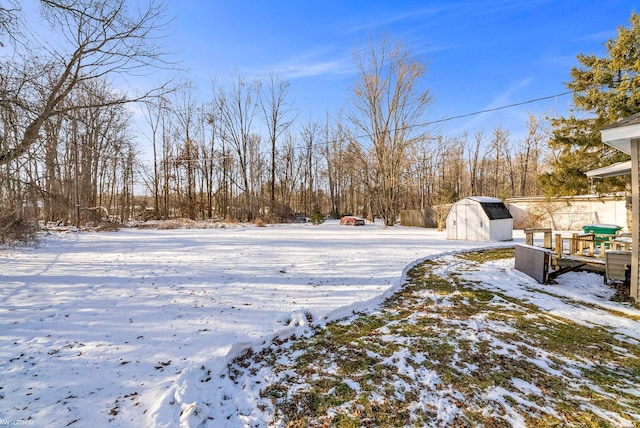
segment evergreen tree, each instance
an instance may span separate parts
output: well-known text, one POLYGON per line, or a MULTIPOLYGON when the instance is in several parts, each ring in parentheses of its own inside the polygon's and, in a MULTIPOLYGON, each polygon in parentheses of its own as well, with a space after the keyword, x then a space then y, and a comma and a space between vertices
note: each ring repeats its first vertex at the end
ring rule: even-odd
POLYGON ((318 206, 316 206, 313 211, 311 215, 310 220, 314 225, 318 225, 324 223, 325 219, 324 214, 323 214, 318 206))
MULTIPOLYGON (((551 166, 553 170, 540 176, 541 186, 546 195, 575 195, 589 192, 589 181, 585 175, 586 171, 609 165, 615 162, 627 160, 628 156, 602 143, 600 133, 601 128, 627 116, 640 112, 640 15, 632 13, 630 20, 630 27, 619 26, 617 38, 609 40, 606 44, 606 56, 600 58, 593 54, 579 54, 577 58, 580 66, 573 68, 570 73, 571 81, 565 85, 574 92, 573 97, 574 108, 568 118, 563 117, 552 119, 553 133, 549 145, 558 153, 551 166)), ((610 178, 596 184, 596 191, 601 192, 610 192, 624 189, 624 178, 610 178)))

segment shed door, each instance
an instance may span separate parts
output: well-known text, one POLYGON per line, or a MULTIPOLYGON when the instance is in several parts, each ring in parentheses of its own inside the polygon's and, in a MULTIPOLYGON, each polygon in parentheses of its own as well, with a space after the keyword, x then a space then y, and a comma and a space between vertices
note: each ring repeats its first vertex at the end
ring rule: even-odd
POLYGON ((476 241, 480 240, 481 236, 481 224, 480 209, 481 207, 477 204, 471 204, 466 206, 466 221, 465 225, 466 233, 466 240, 472 241, 476 241))
POLYGON ((480 234, 480 207, 476 204, 460 204, 456 212, 457 216, 456 239, 475 241, 479 240, 480 234))
POLYGON ((460 204, 457 211, 457 234, 456 239, 461 240, 467 240, 467 205, 460 204))

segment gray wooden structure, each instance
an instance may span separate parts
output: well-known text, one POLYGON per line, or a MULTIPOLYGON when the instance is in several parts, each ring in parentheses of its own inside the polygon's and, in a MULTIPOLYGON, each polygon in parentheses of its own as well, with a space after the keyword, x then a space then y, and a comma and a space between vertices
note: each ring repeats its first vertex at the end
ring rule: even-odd
POLYGON ((611 250, 606 252, 605 259, 606 272, 605 273, 605 282, 609 282, 613 281, 624 282, 629 279, 629 277, 631 266, 631 252, 625 251, 615 251, 611 250))
POLYGON ((534 245, 524 245, 520 244, 515 246, 515 269, 522 272, 535 279, 540 283, 543 284, 549 283, 550 279, 549 274, 549 268, 551 264, 553 253, 551 250, 533 246, 534 245))

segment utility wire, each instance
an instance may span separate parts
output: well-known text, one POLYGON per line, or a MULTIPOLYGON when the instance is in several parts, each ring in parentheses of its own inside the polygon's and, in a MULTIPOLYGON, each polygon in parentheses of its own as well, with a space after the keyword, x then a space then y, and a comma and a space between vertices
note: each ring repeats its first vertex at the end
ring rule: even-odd
MULTIPOLYGON (((388 132, 394 132, 429 126, 450 121, 478 115, 507 109, 538 102, 564 96, 578 92, 582 90, 572 90, 556 94, 537 98, 524 101, 481 110, 443 118, 397 128, 387 131, 388 132)), ((315 146, 326 146, 333 143, 337 143, 343 141, 355 141, 366 138, 371 138, 374 134, 370 133, 351 136, 346 135, 344 139, 330 139, 316 143, 315 146)), ((292 146, 292 149, 304 149, 309 146, 301 144, 292 146)))
MULTIPOLYGON (((561 93, 540 97, 519 102, 462 114, 453 116, 450 116, 425 122, 393 129, 387 132, 394 132, 425 127, 437 124, 474 116, 530 104, 581 92, 596 86, 602 85, 589 85, 588 87, 580 89, 566 91, 561 93)), ((353 141, 371 137, 375 134, 369 133, 359 135, 351 136, 347 135, 345 139, 332 139, 319 142, 314 146, 326 146, 333 143, 337 143, 341 141, 353 141)), ((293 145, 292 149, 303 149, 309 147, 306 145, 293 145)), ((629 77, 616 81, 618 84, 629 79, 629 77)))
MULTIPOLYGON (((436 124, 478 115, 502 110, 529 104, 577 93, 582 92, 597 86, 604 86, 604 84, 592 84, 580 89, 571 90, 556 94, 537 98, 492 108, 485 109, 478 111, 447 117, 418 124, 401 127, 391 130, 394 132, 416 128, 424 127, 436 124)), ((618 85, 626 81, 632 80, 631 77, 627 77, 616 79, 611 83, 618 85)), ((352 137, 353 139, 358 140, 362 138, 372 137, 374 135, 370 133, 352 137)), ((325 145, 336 141, 334 140, 325 142, 325 145)))
MULTIPOLYGON (((507 109, 520 106, 560 97, 579 92, 578 90, 573 90, 551 95, 537 98, 510 104, 463 114, 452 116, 412 125, 408 125, 390 130, 394 132, 429 126, 450 121, 478 115, 507 109)), ((360 139, 372 137, 375 134, 369 133, 358 135, 350 137, 353 140, 360 140, 360 139)), ((320 144, 328 144, 337 142, 340 140, 330 140, 320 144)), ((306 146, 301 146, 297 148, 303 148, 306 146)))
POLYGON ((404 128, 406 128, 426 126, 438 123, 440 123, 463 118, 482 114, 506 109, 529 104, 537 102, 555 98, 567 95, 572 94, 577 91, 567 91, 562 93, 538 98, 520 102, 474 112, 453 116, 416 125, 411 125, 404 128))

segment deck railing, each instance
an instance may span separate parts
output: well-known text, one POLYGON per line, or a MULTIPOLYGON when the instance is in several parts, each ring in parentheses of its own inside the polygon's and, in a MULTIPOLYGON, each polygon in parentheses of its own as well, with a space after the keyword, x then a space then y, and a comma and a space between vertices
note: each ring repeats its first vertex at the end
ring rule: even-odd
POLYGON ((592 233, 584 234, 573 233, 571 237, 564 237, 560 234, 555 234, 555 253, 559 256, 565 255, 604 258, 606 250, 617 250, 630 251, 631 242, 620 240, 616 240, 614 235, 597 235, 592 233))

